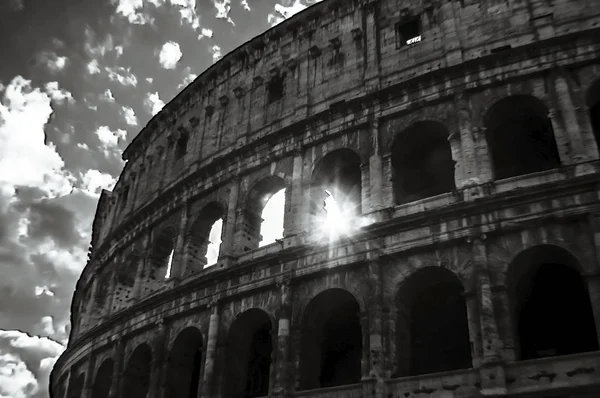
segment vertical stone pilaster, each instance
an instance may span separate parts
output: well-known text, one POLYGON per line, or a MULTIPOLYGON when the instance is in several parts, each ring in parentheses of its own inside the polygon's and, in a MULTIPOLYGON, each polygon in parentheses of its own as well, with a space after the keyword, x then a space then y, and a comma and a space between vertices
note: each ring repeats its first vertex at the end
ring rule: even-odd
POLYGON ((380 123, 378 118, 374 119, 371 125, 371 131, 373 152, 369 160, 369 211, 373 212, 381 210, 384 208, 383 201, 383 169, 382 160, 380 155, 379 134, 380 123))
POLYGON ((89 296, 90 300, 86 303, 85 316, 84 318, 86 326, 87 327, 83 329, 87 329, 88 328, 92 320, 96 320, 94 314, 92 313, 97 292, 98 286, 98 278, 96 272, 94 272, 93 280, 92 281, 91 292, 89 296))
POLYGON ((297 148, 294 154, 293 163, 292 182, 286 193, 286 204, 287 210, 284 215, 284 237, 296 235, 302 232, 304 228, 303 222, 305 214, 303 214, 303 201, 304 195, 302 183, 303 179, 303 154, 301 148, 297 148))
POLYGON ((600 344, 600 272, 599 274, 589 275, 585 277, 586 283, 595 323, 596 329, 596 333, 599 344, 600 344))
POLYGON ((469 330, 469 337, 471 348, 472 365, 475 369, 480 366, 482 362, 482 350, 481 329, 479 320, 478 299, 476 292, 471 291, 463 294, 465 301, 467 313, 467 318, 469 330))
POLYGON ((460 138, 460 134, 456 132, 449 134, 448 139, 451 151, 452 157, 455 164, 454 169, 454 174, 455 188, 460 189, 465 183, 464 170, 464 161, 462 157, 462 151, 460 138))
POLYGON ((396 205, 395 200, 392 177, 393 173, 392 165, 391 160, 391 155, 392 154, 388 153, 382 156, 382 204, 384 208, 392 208, 396 205))
POLYGON ((504 286, 500 286, 498 287, 494 287, 492 291, 494 295, 495 303, 497 301, 500 314, 496 313, 496 317, 498 324, 499 331, 503 344, 503 357, 505 361, 512 361, 516 360, 516 350, 514 330, 513 326, 515 322, 509 298, 508 289, 504 286))
POLYGON ((142 244, 142 254, 138 253, 137 259, 138 259, 136 275, 132 294, 132 298, 136 301, 140 299, 142 295, 143 288, 144 274, 149 259, 148 255, 149 249, 150 236, 147 232, 144 236, 142 244))
POLYGON ((370 286, 369 315, 369 338, 368 342, 369 348, 369 378, 375 383, 374 387, 375 397, 382 398, 386 396, 386 389, 384 369, 384 354, 383 349, 384 345, 383 336, 383 291, 381 271, 381 265, 378 250, 376 249, 368 254, 369 260, 369 278, 370 286))
POLYGON ((85 376, 84 383, 83 394, 82 398, 92 398, 93 387, 95 375, 94 376, 95 366, 95 356, 92 354, 90 357, 86 371, 85 376))
POLYGON ((568 165, 572 163, 572 149, 570 140, 568 138, 568 134, 560 123, 557 117, 556 110, 552 108, 550 108, 547 116, 551 123, 554 136, 558 149, 560 161, 563 165, 568 165))
POLYGON ((359 314, 361 326, 362 336, 362 346, 361 369, 361 380, 366 381, 370 381, 369 372, 370 365, 369 342, 370 335, 369 324, 369 317, 368 310, 359 314))
POLYGON ((215 386, 216 382, 215 377, 215 367, 218 335, 219 333, 219 323, 220 319, 219 314, 219 307, 217 301, 211 303, 210 310, 211 314, 209 320, 209 326, 206 350, 206 354, 204 370, 204 376, 202 382, 202 397, 212 397, 215 393, 215 386))
POLYGON ((488 183, 494 179, 494 175, 493 164, 490 155, 490 151, 487 139, 486 131, 486 127, 473 127, 472 132, 474 140, 476 157, 477 159, 478 177, 481 183, 488 183))
POLYGON ((360 164, 361 176, 361 207, 358 213, 361 214, 365 214, 369 212, 371 207, 370 200, 370 177, 369 164, 360 164))
POLYGON ((575 164, 586 160, 585 149, 580 131, 574 104, 571 95, 566 77, 561 73, 556 76, 554 80, 557 102, 563 123, 564 129, 559 130, 567 135, 566 139, 570 144, 571 153, 569 157, 569 164, 575 164))
POLYGON ((168 357, 167 348, 168 331, 164 321, 161 320, 157 325, 157 329, 152 342, 152 350, 151 373, 149 393, 149 398, 169 398, 163 394, 165 394, 165 387, 167 364, 168 357))
POLYGON ((179 229, 175 244, 171 270, 171 276, 177 283, 185 274, 187 265, 185 249, 189 217, 189 204, 185 200, 183 203, 179 229))
POLYGON ((291 362, 293 369, 290 370, 294 376, 292 383, 293 390, 297 392, 300 387, 301 377, 300 352, 302 348, 301 346, 302 340, 302 332, 300 327, 296 327, 291 329, 290 333, 291 347, 293 355, 291 362))
POLYGON ((291 301, 290 286, 289 281, 285 281, 279 285, 280 291, 280 314, 278 322, 276 357, 276 367, 273 391, 273 396, 280 397, 290 396, 291 392, 288 387, 290 383, 287 383, 290 357, 289 355, 290 339, 291 301))
MULTIPOLYGON (((463 174, 463 180, 456 184, 458 189, 462 188, 466 185, 470 184, 472 185, 480 183, 480 178, 479 174, 475 141, 473 135, 473 130, 471 122, 471 115, 466 101, 463 97, 458 97, 456 106, 457 110, 458 134, 458 138, 460 141, 461 153, 460 161, 463 174)), ((449 138, 454 157, 455 148, 452 148, 452 142, 455 138, 451 135, 449 138)))
POLYGON ((114 361, 115 365, 113 371, 112 383, 110 387, 109 398, 120 398, 122 394, 123 380, 124 373, 123 368, 124 355, 125 345, 122 339, 119 339, 116 344, 115 350, 114 361))
POLYGON ((236 178, 231 183, 231 187, 229 193, 229 199, 227 213, 224 222, 222 237, 223 235, 219 258, 230 259, 234 256, 237 248, 234 244, 234 240, 236 225, 236 218, 238 205, 238 201, 240 181, 236 178))
POLYGON ((482 361, 479 369, 481 380, 481 389, 483 395, 506 394, 506 382, 503 363, 502 352, 502 343, 499 335, 495 317, 489 273, 486 248, 484 241, 486 236, 483 234, 470 238, 472 243, 475 268, 478 303, 479 319, 482 343, 482 361))

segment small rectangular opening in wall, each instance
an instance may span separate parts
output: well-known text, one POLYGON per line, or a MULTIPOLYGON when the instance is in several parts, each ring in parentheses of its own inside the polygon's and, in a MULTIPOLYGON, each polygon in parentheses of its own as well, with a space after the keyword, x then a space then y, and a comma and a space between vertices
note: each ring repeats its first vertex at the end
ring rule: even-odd
POLYGON ((284 75, 278 75, 271 78, 267 84, 267 88, 268 102, 269 104, 278 101, 282 99, 284 95, 284 75))
POLYGON ((511 45, 505 45, 503 46, 497 47, 490 50, 491 53, 497 53, 509 50, 512 48, 511 45))
POLYGON ((419 17, 413 17, 413 18, 397 23, 395 28, 396 32, 396 42, 398 48, 405 46, 411 45, 419 42, 422 40, 421 31, 421 23, 419 17))
POLYGON ((129 188, 127 187, 125 187, 123 191, 122 198, 121 206, 124 207, 127 203, 129 191, 129 188))

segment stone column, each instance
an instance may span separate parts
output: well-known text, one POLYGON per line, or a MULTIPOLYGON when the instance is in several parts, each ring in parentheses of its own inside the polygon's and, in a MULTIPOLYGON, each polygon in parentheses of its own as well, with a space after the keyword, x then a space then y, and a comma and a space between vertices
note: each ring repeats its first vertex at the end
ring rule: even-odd
POLYGON ((287 396, 291 393, 288 388, 288 374, 290 355, 289 357, 290 335, 290 330, 291 310, 292 306, 289 281, 285 281, 279 285, 280 291, 280 314, 278 322, 275 378, 273 392, 273 396, 287 396))
POLYGON ((299 147, 294 154, 293 164, 292 183, 286 192, 286 210, 284 216, 284 236, 286 237, 300 234, 304 229, 304 217, 307 215, 303 213, 303 208, 302 204, 304 195, 302 183, 303 165, 303 155, 301 150, 299 147))
POLYGON ((358 216, 368 213, 371 209, 370 196, 370 177, 369 164, 360 164, 361 176, 361 207, 357 213, 358 216))
POLYGON ((369 160, 369 183, 370 181, 369 190, 370 188, 369 197, 370 201, 369 206, 369 211, 378 211, 384 209, 383 200, 383 166, 379 148, 379 128, 380 126, 379 119, 376 118, 371 125, 371 134, 373 138, 373 153, 369 160))
POLYGON ((206 350, 206 354, 204 372, 202 392, 202 396, 207 398, 213 396, 216 391, 215 386, 216 382, 215 375, 215 366, 218 336, 219 332, 219 308, 217 302, 212 302, 209 308, 211 313, 209 320, 209 326, 206 350))
MULTIPOLYGON (((69 384, 70 384, 73 371, 72 366, 67 372, 65 377, 59 380, 57 384, 58 389, 57 394, 54 395, 53 398, 71 398, 69 397, 68 396, 69 388, 69 384)), ((52 385, 49 387, 52 388, 52 385)), ((51 379, 49 380, 52 380, 52 376, 51 379)))
POLYGON ((392 208, 396 205, 395 200, 394 188, 392 179, 393 173, 391 158, 391 154, 387 153, 381 157, 382 161, 382 204, 384 208, 392 208))
POLYGON ((168 331, 163 319, 157 325, 157 329, 152 342, 152 348, 151 375, 149 393, 149 398, 169 398, 163 395, 165 393, 164 386, 166 379, 166 375, 168 356, 167 348, 168 340, 168 331))
POLYGON ((370 281, 369 320, 369 351, 370 355, 369 360, 369 378, 375 381, 375 397, 382 398, 386 396, 386 387, 384 379, 383 326, 382 322, 383 318, 382 310, 383 292, 380 261, 378 253, 369 253, 369 277, 370 281))
POLYGON ((454 176, 455 186, 458 190, 465 184, 465 180, 463 168, 462 150, 461 146, 460 133, 454 132, 448 135, 448 140, 452 154, 452 158, 455 164, 454 169, 454 176))
POLYGON ((146 233, 143 238, 142 245, 142 252, 140 255, 138 252, 138 260, 136 276, 134 283, 133 291, 132 296, 135 301, 139 300, 142 296, 144 279, 143 277, 146 265, 149 261, 149 253, 150 237, 149 233, 146 233))
POLYGON ((361 312, 359 315, 360 319, 362 335, 362 346, 361 369, 361 381, 370 381, 369 372, 370 365, 369 344, 370 333, 369 328, 369 316, 368 312, 361 312))
POLYGON ((185 251, 186 240, 189 216, 189 208, 190 206, 188 202, 184 200, 182 207, 181 216, 178 235, 175 243, 171 271, 171 277, 177 282, 181 280, 185 275, 187 264, 187 257, 185 251))
MULTIPOLYGON (((476 149, 471 120, 471 116, 465 99, 457 99, 457 107, 458 135, 457 139, 460 139, 461 154, 461 158, 463 177, 462 181, 457 186, 458 190, 466 185, 474 185, 479 184, 481 180, 479 174, 476 149)), ((453 137, 448 137, 453 151, 453 159, 455 150, 452 146, 453 137)))
POLYGON ((558 148, 559 156, 560 160, 563 165, 568 165, 572 163, 572 152, 571 143, 568 138, 568 133, 564 131, 563 127, 559 122, 556 113, 556 109, 550 108, 547 116, 551 123, 554 136, 558 148))
POLYGON ((97 274, 98 273, 94 272, 91 289, 91 292, 89 296, 90 300, 86 303, 85 316, 84 318, 85 322, 86 329, 88 328, 92 320, 96 320, 92 312, 98 287, 98 279, 97 274))
POLYGON ((478 300, 479 321, 481 329, 482 345, 482 362, 479 369, 481 380, 481 390, 483 395, 506 394, 506 382, 502 360, 502 344, 499 335, 495 317, 490 283, 486 249, 484 241, 486 237, 482 234, 471 238, 473 249, 473 260, 475 265, 476 281, 478 300))
POLYGON ((585 277, 587 285, 588 292, 593 313, 595 322, 597 338, 600 345, 600 274, 596 273, 598 274, 590 275, 585 277))
POLYGON ((114 363, 115 365, 113 371, 112 383, 110 389, 109 398, 120 398, 122 394, 122 388, 124 372, 123 371, 124 365, 123 367, 125 343, 119 338, 116 344, 115 351, 114 363))
POLYGON ((222 236, 223 236, 219 257, 227 261, 231 261, 235 253, 236 249, 234 246, 234 239, 236 227, 236 217, 238 204, 239 188, 240 182, 237 178, 232 181, 229 193, 229 197, 227 213, 224 219, 222 236))
POLYGON ((473 127, 472 129, 474 140, 477 160, 478 176, 480 183, 487 183, 493 181, 494 177, 494 173, 492 161, 491 159, 489 146, 487 141, 486 128, 484 127, 473 127))
POLYGON ((516 352, 514 328, 515 321, 509 298, 508 289, 504 286, 492 287, 492 293, 493 291, 495 301, 498 303, 499 313, 496 313, 496 317, 501 338, 503 342, 503 358, 507 361, 512 361, 516 360, 516 352))
POLYGON ((297 392, 300 387, 301 375, 300 352, 302 348, 301 346, 302 342, 302 332, 300 327, 296 327, 291 329, 290 337, 293 356, 290 362, 291 367, 290 371, 294 376, 293 381, 291 381, 293 385, 293 390, 297 392))
POLYGON ((472 365, 475 369, 480 366, 482 362, 482 350, 481 329, 479 321, 478 298, 476 292, 472 291, 463 293, 463 297, 465 298, 468 325, 469 329, 469 337, 471 348, 472 365))
POLYGON ((574 164, 579 163, 586 160, 585 149, 580 131, 574 104, 570 93, 568 84, 565 76, 561 73, 556 76, 554 81, 558 106, 561 114, 563 123, 565 128, 562 131, 566 132, 567 136, 567 140, 570 144, 571 151, 569 163, 574 164))
POLYGON ((83 398, 91 398, 93 390, 93 383, 95 376, 94 374, 95 370, 95 358, 92 354, 90 356, 86 372, 85 377, 83 392, 83 398))

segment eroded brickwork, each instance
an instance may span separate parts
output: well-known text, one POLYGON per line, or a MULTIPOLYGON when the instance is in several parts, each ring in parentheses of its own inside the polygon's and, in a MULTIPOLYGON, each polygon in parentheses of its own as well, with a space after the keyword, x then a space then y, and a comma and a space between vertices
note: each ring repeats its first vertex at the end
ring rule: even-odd
POLYGON ((89 261, 77 285, 72 307, 72 332, 69 346, 54 368, 50 387, 53 397, 311 397, 428 397, 532 396, 596 397, 600 388, 600 206, 600 61, 600 7, 595 0, 450 0, 324 0, 233 51, 195 80, 150 121, 125 151, 126 166, 113 192, 102 192, 94 222, 89 261), (267 198, 285 188, 284 236, 262 247, 261 214, 267 198), (332 241, 323 232, 327 195, 343 198, 351 228, 332 241), (211 227, 223 220, 217 264, 207 265, 211 227))

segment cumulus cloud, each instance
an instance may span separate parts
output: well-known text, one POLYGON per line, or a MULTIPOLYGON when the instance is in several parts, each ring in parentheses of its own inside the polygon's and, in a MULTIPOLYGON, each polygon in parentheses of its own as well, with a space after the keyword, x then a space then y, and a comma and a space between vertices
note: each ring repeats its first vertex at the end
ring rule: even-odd
POLYGON ((119 129, 113 131, 107 126, 100 126, 95 132, 95 133, 99 139, 102 146, 107 152, 114 149, 118 148, 120 142, 125 141, 127 133, 125 130, 119 129))
POLYGON ((159 55, 159 61, 163 68, 168 69, 174 69, 181 58, 182 54, 179 43, 171 41, 164 43, 161 49, 159 55))
POLYGON ((133 86, 133 87, 137 86, 137 77, 131 72, 131 68, 127 68, 120 66, 116 67, 106 67, 105 70, 108 74, 108 76, 111 81, 115 81, 125 86, 133 86))
POLYGON ((283 5, 289 3, 289 1, 283 4, 276 4, 274 7, 274 13, 271 13, 267 16, 269 25, 274 26, 289 18, 297 13, 302 11, 311 5, 318 3, 323 0, 308 0, 308 2, 301 0, 295 0, 289 5, 283 5))
POLYGON ((86 68, 87 66, 88 73, 92 75, 97 74, 99 74, 101 71, 99 67, 98 61, 94 59, 87 63, 86 68))
POLYGON ((44 128, 53 111, 51 105, 52 98, 64 98, 66 94, 62 94, 57 85, 50 85, 50 93, 42 91, 38 88, 32 88, 31 81, 16 76, 6 88, 0 106, 0 185, 5 184, 12 186, 35 186, 52 196, 69 193, 72 188, 72 175, 64 169, 64 162, 52 143, 46 143, 44 128))
POLYGON ((125 17, 130 23, 135 24, 139 24, 141 25, 153 22, 153 20, 150 16, 143 12, 143 8, 144 4, 143 0, 119 0, 116 9, 117 13, 125 17))
POLYGON ((212 56, 213 62, 217 62, 222 56, 221 50, 220 46, 217 45, 213 45, 210 50, 212 54, 212 56))
POLYGON ((144 103, 147 108, 152 115, 154 115, 158 113, 165 105, 165 104, 160 98, 158 92, 154 92, 156 93, 152 93, 148 94, 144 101, 144 103))
POLYGON ((235 26, 235 24, 231 18, 230 19, 229 13, 231 9, 230 0, 213 0, 214 5, 217 10, 216 18, 219 19, 225 19, 230 23, 235 26))
POLYGON ((241 0, 241 4, 244 9, 248 11, 251 11, 251 9, 247 1, 248 0, 241 0))
POLYGON ((202 28, 201 31, 201 36, 212 38, 213 36, 213 31, 210 29, 206 28, 202 28))
POLYGON ((83 183, 85 192, 92 196, 99 197, 102 189, 112 190, 116 182, 116 178, 109 174, 100 172, 99 170, 91 169, 85 172, 82 176, 81 179, 83 183))
POLYGON ((55 53, 50 51, 45 51, 47 52, 42 52, 37 55, 38 62, 44 64, 51 72, 55 73, 63 70, 67 64, 68 58, 65 56, 59 56, 55 53))
POLYGON ((121 113, 125 120, 125 121, 128 125, 135 126, 138 124, 137 118, 135 113, 133 109, 129 107, 125 106, 121 108, 121 113))
POLYGON ((99 95, 99 98, 100 100, 112 103, 116 102, 115 101, 115 99, 111 90, 110 89, 106 89, 103 93, 99 95))

